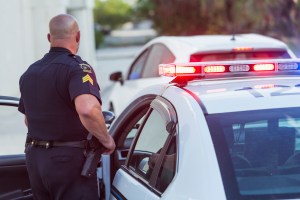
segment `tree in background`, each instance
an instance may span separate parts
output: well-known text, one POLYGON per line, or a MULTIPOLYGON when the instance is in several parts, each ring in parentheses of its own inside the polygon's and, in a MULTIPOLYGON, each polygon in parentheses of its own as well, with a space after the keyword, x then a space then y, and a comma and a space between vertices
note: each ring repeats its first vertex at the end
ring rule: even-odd
POLYGON ((98 38, 97 44, 99 44, 104 31, 117 28, 124 23, 130 21, 136 22, 140 20, 149 19, 153 21, 155 29, 162 35, 189 35, 212 34, 227 34, 250 33, 259 33, 280 39, 292 46, 299 46, 300 44, 298 37, 300 30, 300 0, 220 0, 138 0, 132 7, 122 0, 96 0, 94 14, 96 24, 101 25, 100 31, 96 31, 96 39, 98 38))
POLYGON ((100 46, 99 45, 103 40, 103 36, 111 30, 119 27, 123 24, 131 20, 132 16, 132 7, 126 3, 122 0, 95 0, 94 17, 95 25, 96 23, 95 29, 96 47, 100 46))
POLYGON ((162 35, 187 35, 210 34, 227 34, 250 33, 258 33, 271 36, 283 40, 291 46, 295 47, 300 45, 298 37, 300 30, 300 0, 225 0, 137 0, 136 8, 134 13, 141 17, 147 17, 154 21, 154 28, 162 35))
POLYGON ((149 18, 153 20, 156 28, 161 34, 168 35, 184 35, 207 34, 223 34, 240 33, 253 32, 283 36, 293 36, 298 35, 300 24, 299 20, 300 12, 300 3, 296 0, 250 0, 177 0, 138 0, 137 3, 135 12, 140 16, 149 18))

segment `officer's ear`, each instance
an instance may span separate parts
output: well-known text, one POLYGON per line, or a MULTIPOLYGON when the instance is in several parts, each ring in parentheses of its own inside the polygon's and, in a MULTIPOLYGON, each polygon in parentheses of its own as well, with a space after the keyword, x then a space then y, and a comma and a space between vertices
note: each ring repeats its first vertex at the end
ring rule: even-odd
POLYGON ((48 32, 47 37, 48 40, 51 44, 51 36, 48 32))
POLYGON ((76 35, 76 42, 79 43, 80 39, 80 31, 78 31, 76 35))

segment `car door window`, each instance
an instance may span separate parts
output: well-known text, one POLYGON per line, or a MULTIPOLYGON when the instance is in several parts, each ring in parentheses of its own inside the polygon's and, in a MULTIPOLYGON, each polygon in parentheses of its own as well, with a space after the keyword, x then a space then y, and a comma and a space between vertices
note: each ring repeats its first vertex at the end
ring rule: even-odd
POLYGON ((174 136, 171 141, 171 143, 169 147, 168 148, 161 167, 159 171, 159 175, 158 175, 155 187, 157 189, 162 193, 164 192, 167 187, 171 182, 172 181, 174 176, 175 176, 176 164, 176 159, 177 155, 176 150, 176 137, 174 136))
POLYGON ((124 146, 123 144, 124 147, 128 147, 128 149, 129 149, 132 142, 137 133, 138 129, 144 118, 144 114, 133 127, 132 125, 132 127, 128 133, 124 142, 124 146))
POLYGON ((22 115, 19 111, 18 113, 17 107, 13 106, 1 105, 0 108, 0 132, 1 136, 0 143, 0 155, 5 155, 20 154, 24 153, 24 147, 27 130, 27 129, 24 123, 24 115, 22 115))
POLYGON ((155 162, 158 158, 160 150, 162 149, 167 139, 169 134, 166 130, 166 126, 163 119, 157 111, 153 110, 147 120, 140 134, 136 144, 134 148, 133 154, 129 161, 129 168, 133 171, 138 174, 142 177, 147 181, 149 181, 152 172, 155 166, 156 162, 155 162))
POLYGON ((174 178, 176 172, 177 150, 176 130, 177 124, 177 118, 175 110, 170 103, 161 97, 158 97, 152 101, 151 106, 147 113, 144 117, 144 121, 140 125, 128 156, 125 166, 134 177, 140 177, 137 179, 150 187, 148 188, 155 188, 155 193, 160 194, 164 192, 174 178))
POLYGON ((142 74, 142 72, 146 59, 148 55, 149 50, 148 49, 144 51, 136 60, 131 67, 128 75, 128 79, 131 80, 137 79, 141 78, 142 74))
POLYGON ((152 47, 146 62, 145 67, 142 73, 142 77, 144 78, 153 77, 157 77, 159 76, 158 71, 158 65, 162 63, 171 63, 175 61, 175 57, 172 53, 165 45, 161 44, 156 44, 152 46, 152 47))

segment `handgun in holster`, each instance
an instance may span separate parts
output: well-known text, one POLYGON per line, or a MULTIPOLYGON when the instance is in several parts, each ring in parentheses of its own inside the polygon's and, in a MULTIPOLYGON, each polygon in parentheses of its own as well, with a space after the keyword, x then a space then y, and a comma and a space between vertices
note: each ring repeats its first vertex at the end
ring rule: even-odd
POLYGON ((81 173, 82 176, 89 177, 93 176, 96 172, 98 164, 100 160, 102 154, 104 150, 104 146, 98 141, 98 139, 93 136, 93 137, 86 141, 88 142, 86 150, 86 157, 81 173))

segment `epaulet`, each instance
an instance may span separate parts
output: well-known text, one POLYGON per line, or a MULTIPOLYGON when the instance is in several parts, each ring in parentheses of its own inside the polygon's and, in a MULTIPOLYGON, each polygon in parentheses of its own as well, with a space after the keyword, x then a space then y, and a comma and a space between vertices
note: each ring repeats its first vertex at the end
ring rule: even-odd
POLYGON ((81 57, 74 54, 70 53, 69 56, 73 58, 74 60, 80 64, 84 63, 82 62, 84 61, 80 58, 81 57))
POLYGON ((90 73, 92 73, 92 69, 90 65, 82 60, 80 56, 73 54, 70 53, 69 56, 76 60, 77 64, 78 62, 80 67, 83 71, 83 72, 90 73))

